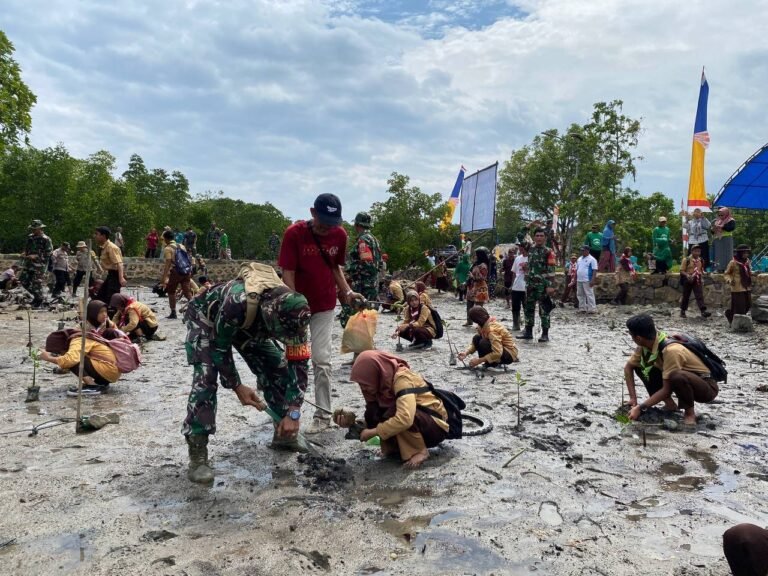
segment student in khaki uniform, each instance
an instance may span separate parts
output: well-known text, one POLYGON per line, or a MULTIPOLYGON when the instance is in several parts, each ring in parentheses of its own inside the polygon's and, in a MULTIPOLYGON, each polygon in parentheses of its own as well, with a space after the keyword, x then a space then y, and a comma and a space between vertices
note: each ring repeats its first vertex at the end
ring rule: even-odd
POLYGON ((133 340, 138 340, 142 339, 149 340, 153 339, 160 340, 166 339, 156 335, 158 324, 156 316, 149 306, 123 294, 114 294, 110 302, 110 308, 117 310, 112 320, 116 327, 127 334, 133 340))
MULTIPOLYGON (((353 366, 350 379, 358 383, 366 403, 365 416, 365 427, 359 439, 364 442, 376 436, 381 438, 382 454, 392 456, 399 455, 405 467, 416 468, 429 458, 428 448, 436 446, 446 438, 449 427, 447 421, 448 415, 442 403, 432 392, 397 394, 408 389, 426 387, 426 382, 422 376, 410 370, 409 364, 405 360, 386 352, 371 350, 361 353, 353 366)), ((354 423, 354 418, 348 419, 343 412, 337 411, 333 419, 339 426, 348 427, 354 423)))
POLYGON ((420 302, 424 305, 432 307, 432 303, 431 298, 427 292, 427 285, 423 282, 419 281, 414 284, 414 287, 419 296, 420 302))
POLYGON ((391 338, 401 337, 413 343, 408 346, 412 349, 422 349, 426 350, 432 348, 432 341, 436 334, 436 328, 432 313, 430 308, 422 303, 417 292, 410 290, 406 293, 406 298, 408 306, 403 310, 404 318, 404 323, 397 327, 391 338))
POLYGON ((628 319, 626 325, 633 340, 638 346, 626 364, 624 372, 632 408, 628 416, 632 420, 638 419, 644 410, 663 401, 666 409, 671 411, 684 410, 684 424, 696 425, 694 402, 709 403, 718 395, 719 389, 706 365, 691 351, 678 342, 664 342, 667 337, 666 333, 657 330, 652 317, 646 314, 639 314, 628 319), (650 397, 642 403, 638 403, 634 382, 635 373, 642 379, 650 397), (677 396, 677 405, 672 398, 672 394, 677 396))
POLYGON ((725 281, 729 284, 731 292, 731 307, 724 313, 730 324, 735 314, 747 314, 751 308, 752 274, 750 262, 750 248, 743 244, 738 246, 734 251, 734 257, 728 264, 724 274, 725 281))
POLYGON ((106 271, 106 275, 96 296, 96 299, 106 303, 109 303, 113 294, 120 292, 122 287, 126 286, 126 279, 124 273, 124 267, 122 255, 117 245, 110 241, 111 229, 105 226, 101 226, 95 229, 94 238, 101 250, 100 259, 100 265, 102 270, 106 271))
POLYGON ((477 326, 477 332, 470 345, 465 351, 458 354, 458 359, 463 360, 477 351, 479 357, 469 360, 469 366, 474 367, 484 363, 490 366, 497 366, 501 364, 508 364, 520 361, 515 339, 505 327, 493 318, 489 314, 483 307, 475 306, 469 311, 469 317, 477 326))
POLYGON ((160 283, 161 287, 165 288, 168 294, 170 313, 168 319, 177 319, 176 306, 177 299, 176 292, 178 287, 181 287, 182 294, 190 302, 194 295, 192 286, 191 273, 184 275, 180 274, 176 269, 175 264, 175 250, 181 250, 186 251, 185 247, 181 244, 177 244, 174 240, 174 235, 172 231, 166 229, 162 236, 165 246, 163 250, 164 266, 163 275, 160 283))

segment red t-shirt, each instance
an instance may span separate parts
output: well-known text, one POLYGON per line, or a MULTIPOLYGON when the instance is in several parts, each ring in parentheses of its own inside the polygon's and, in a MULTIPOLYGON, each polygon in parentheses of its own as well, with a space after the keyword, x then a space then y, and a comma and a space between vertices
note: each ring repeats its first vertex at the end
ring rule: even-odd
MULTIPOLYGON (((300 221, 287 228, 283 237, 278 263, 283 270, 295 271, 295 289, 307 298, 312 313, 331 310, 335 308, 337 297, 336 283, 331 269, 320 252, 307 221, 300 221)), ((344 266, 347 241, 347 233, 341 226, 332 228, 325 236, 317 235, 323 251, 331 263, 338 266, 344 266)))

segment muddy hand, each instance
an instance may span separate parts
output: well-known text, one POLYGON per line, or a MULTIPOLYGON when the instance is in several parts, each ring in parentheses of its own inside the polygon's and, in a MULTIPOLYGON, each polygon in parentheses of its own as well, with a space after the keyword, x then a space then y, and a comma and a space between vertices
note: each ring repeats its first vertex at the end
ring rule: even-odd
POLYGON ((258 395, 254 389, 242 384, 236 388, 235 392, 242 405, 255 407, 257 410, 262 411, 266 408, 266 404, 258 395))

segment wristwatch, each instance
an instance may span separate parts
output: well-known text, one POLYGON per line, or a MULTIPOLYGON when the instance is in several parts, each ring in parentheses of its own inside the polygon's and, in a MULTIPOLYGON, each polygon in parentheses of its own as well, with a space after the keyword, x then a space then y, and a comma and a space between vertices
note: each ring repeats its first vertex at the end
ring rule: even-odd
POLYGON ((301 415, 301 411, 295 408, 290 410, 289 411, 287 415, 288 415, 290 419, 294 421, 298 421, 300 419, 301 415))

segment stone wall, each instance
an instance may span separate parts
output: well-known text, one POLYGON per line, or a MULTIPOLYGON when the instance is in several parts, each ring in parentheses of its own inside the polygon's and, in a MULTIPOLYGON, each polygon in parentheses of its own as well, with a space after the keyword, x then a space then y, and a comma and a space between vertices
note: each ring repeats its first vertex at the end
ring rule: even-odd
MULTIPOLYGON (((151 285, 159 281, 163 270, 163 261, 159 259, 125 258, 124 261, 126 278, 129 283, 151 285)), ((209 279, 213 282, 228 280, 236 276, 243 261, 233 260, 206 260, 209 279)), ((18 255, 0 255, 0 271, 5 270, 13 264, 19 262, 18 255)), ((75 257, 70 257, 71 264, 76 267, 75 257)))
MULTIPOLYGON (((677 305, 680 301, 682 290, 679 285, 679 274, 670 274, 666 276, 666 286, 662 275, 639 274, 637 280, 631 284, 629 294, 629 304, 666 304, 677 305)), ((150 260, 142 258, 125 258, 127 280, 133 284, 151 285, 158 281, 162 272, 162 261, 158 259, 150 260)), ((704 295, 707 306, 711 308, 727 308, 730 303, 730 290, 720 274, 710 274, 704 278, 704 295)), ((236 276, 243 261, 231 260, 207 260, 208 276, 212 282, 228 280, 236 276)), ((617 290, 613 274, 600 273, 595 288, 596 300, 603 303, 611 301, 615 297, 617 290)), ((768 274, 761 274, 754 277, 753 290, 753 297, 768 293, 768 274)), ((18 255, 0 255, 0 272, 18 261, 18 255)), ((565 284, 565 276, 559 272, 556 278, 557 294, 561 294, 565 284)), ((498 294, 503 294, 503 285, 500 281, 497 286, 498 294)), ((695 308, 695 301, 692 295, 689 307, 695 308)))
MULTIPOLYGON (((628 303, 645 305, 652 304, 661 304, 678 305, 682 295, 682 289, 679 282, 679 273, 666 275, 666 284, 664 276, 651 274, 639 274, 637 280, 630 284, 629 297, 628 303)), ((708 308, 726 308, 730 306, 730 287, 725 282, 722 274, 709 274, 704 277, 704 294, 705 302, 708 308)), ((599 273, 595 287, 595 295, 598 302, 606 303, 614 299, 618 291, 613 274, 607 273, 599 273)), ((753 297, 768 293, 768 274, 755 275, 753 282, 753 297)), ((559 272, 556 282, 558 294, 561 294, 565 284, 565 276, 559 272)), ((695 298, 692 293, 689 308, 696 308, 695 298)))

